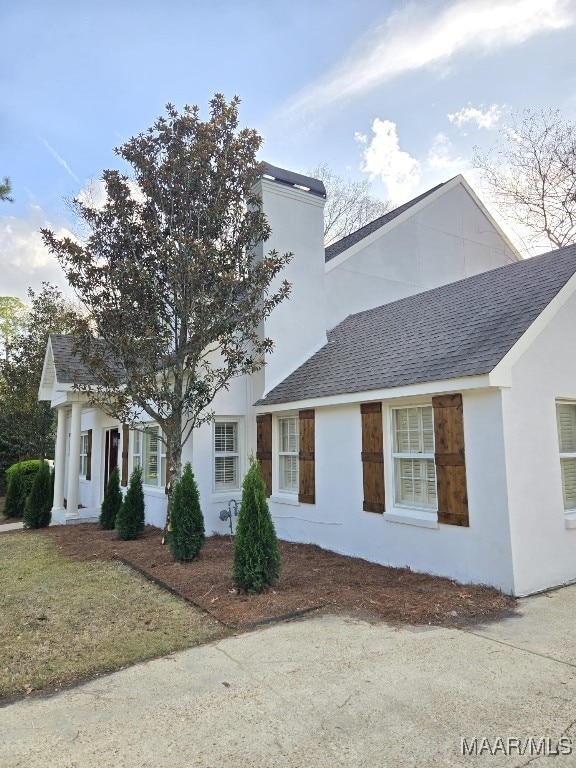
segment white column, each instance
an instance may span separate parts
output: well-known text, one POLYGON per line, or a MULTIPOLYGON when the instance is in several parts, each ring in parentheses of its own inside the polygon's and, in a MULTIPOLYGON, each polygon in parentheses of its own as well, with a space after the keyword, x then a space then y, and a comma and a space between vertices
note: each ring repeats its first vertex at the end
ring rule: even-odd
POLYGON ((79 518, 78 507, 79 474, 80 464, 80 448, 81 426, 82 406, 82 402, 72 402, 70 449, 68 476, 67 510, 66 515, 67 519, 79 518))
POLYGON ((66 410, 62 407, 57 409, 57 430, 55 454, 54 477, 54 489, 53 506, 52 513, 61 512, 64 508, 64 492, 65 470, 66 440, 66 410))

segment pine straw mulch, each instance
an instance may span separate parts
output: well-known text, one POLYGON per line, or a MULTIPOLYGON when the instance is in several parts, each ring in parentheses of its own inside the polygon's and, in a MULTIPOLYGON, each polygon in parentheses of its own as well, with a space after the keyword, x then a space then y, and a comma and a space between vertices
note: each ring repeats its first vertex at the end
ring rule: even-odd
MULTIPOLYGON (((119 559, 168 589, 207 611, 215 618, 232 627, 243 629, 321 609, 326 609, 399 624, 460 626, 504 617, 514 609, 515 601, 489 586, 463 585, 445 578, 414 572, 406 568, 392 568, 337 554, 312 545, 281 541, 282 573, 276 585, 261 595, 240 594, 232 584, 233 539, 228 536, 213 536, 208 539, 199 557, 191 563, 184 564, 172 561, 168 546, 161 546, 162 531, 148 525, 143 538, 128 542, 117 540, 113 531, 102 531, 92 524, 47 527, 43 531, 65 555, 78 560, 106 560, 119 559)), ((26 535, 25 531, 2 535, 26 535)))

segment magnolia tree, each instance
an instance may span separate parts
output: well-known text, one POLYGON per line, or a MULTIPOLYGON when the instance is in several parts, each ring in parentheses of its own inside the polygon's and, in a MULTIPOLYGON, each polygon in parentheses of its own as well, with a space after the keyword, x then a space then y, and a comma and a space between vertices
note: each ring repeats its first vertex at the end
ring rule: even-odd
POLYGON ((106 412, 133 427, 143 422, 142 413, 160 425, 167 448, 167 493, 181 475, 182 448, 194 429, 213 417, 208 408, 218 392, 228 387, 233 376, 253 373, 264 365, 264 355, 272 349, 272 341, 261 336, 262 321, 289 292, 289 283, 278 281, 276 291, 270 285, 292 256, 272 251, 263 257, 255 255, 257 244, 268 239, 270 230, 254 187, 264 168, 255 159, 262 140, 255 130, 238 127, 238 97, 228 103, 219 93, 210 101, 210 119, 201 121, 198 107, 185 107, 180 114, 171 104, 153 126, 114 150, 132 169, 130 176, 115 170, 103 171, 107 199, 101 208, 76 199, 74 206, 89 233, 83 243, 43 230, 44 242, 57 257, 71 286, 90 314, 98 344, 86 332, 77 339, 76 350, 98 383, 89 389, 90 399, 106 412))

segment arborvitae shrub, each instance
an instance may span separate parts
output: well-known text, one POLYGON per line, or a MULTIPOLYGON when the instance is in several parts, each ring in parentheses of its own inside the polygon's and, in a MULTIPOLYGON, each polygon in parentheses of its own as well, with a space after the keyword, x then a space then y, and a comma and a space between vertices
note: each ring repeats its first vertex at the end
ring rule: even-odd
POLYGON ((49 465, 46 461, 42 461, 39 470, 35 477, 29 494, 26 500, 23 522, 25 528, 42 528, 49 525, 51 518, 52 500, 52 488, 49 465))
POLYGON ((144 530, 145 520, 145 508, 143 491, 142 486, 142 469, 136 466, 131 475, 128 490, 120 507, 116 516, 115 527, 118 538, 122 540, 132 540, 138 538, 144 530))
POLYGON ((205 541, 204 521, 200 505, 198 488, 192 470, 190 463, 186 463, 181 479, 175 483, 173 491, 173 500, 170 521, 169 543, 173 559, 181 561, 191 561, 198 555, 205 541))
POLYGON ((8 476, 7 492, 5 501, 4 516, 10 518, 19 518, 23 516, 26 502, 26 489, 25 480, 23 472, 18 469, 8 476))
POLYGON ((238 587, 251 593, 259 593, 271 585, 280 574, 280 553, 274 527, 267 503, 265 485, 261 476, 257 460, 251 456, 249 470, 245 477, 243 484, 241 507, 239 513, 234 548, 233 581, 238 587))
POLYGON ((118 469, 115 466, 109 477, 101 507, 101 512, 99 518, 99 527, 104 530, 113 530, 115 526, 116 517, 122 503, 122 493, 120 487, 120 481, 118 469))

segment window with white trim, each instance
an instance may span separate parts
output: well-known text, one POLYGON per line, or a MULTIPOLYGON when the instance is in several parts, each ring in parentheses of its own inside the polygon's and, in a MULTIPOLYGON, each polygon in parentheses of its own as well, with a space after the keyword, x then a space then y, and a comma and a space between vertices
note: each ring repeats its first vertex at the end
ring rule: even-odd
POLYGON ((404 408, 396 408, 392 409, 394 487, 395 505, 433 511, 437 510, 436 474, 434 456, 434 431, 433 408, 427 405, 404 408))
POLYGON ((214 480, 214 492, 221 492, 239 490, 240 484, 239 425, 238 421, 215 420, 213 428, 214 480))
POLYGON ((141 461, 142 471, 142 481, 144 485, 164 488, 166 481, 166 459, 165 446, 160 437, 160 430, 158 426, 146 426, 140 436, 139 450, 142 452, 138 455, 133 451, 133 467, 138 465, 134 463, 135 459, 141 461))
POLYGON ((88 459, 88 441, 89 439, 87 431, 81 434, 80 439, 80 466, 79 473, 80 477, 85 478, 87 473, 88 459))
POLYGON ((278 419, 278 490, 283 493, 298 494, 299 490, 299 421, 297 416, 291 416, 289 417, 283 417, 278 419))
POLYGON ((557 422, 561 470, 564 508, 568 512, 576 511, 576 403, 566 403, 558 402, 556 406, 557 422))

